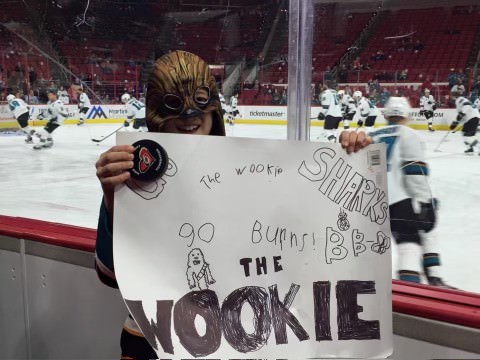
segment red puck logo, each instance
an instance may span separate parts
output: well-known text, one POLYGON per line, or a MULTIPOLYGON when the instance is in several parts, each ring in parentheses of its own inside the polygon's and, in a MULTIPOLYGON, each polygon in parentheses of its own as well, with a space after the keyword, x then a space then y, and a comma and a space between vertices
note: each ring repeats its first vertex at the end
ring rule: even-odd
POLYGON ((147 172, 150 167, 156 162, 156 160, 149 151, 146 147, 141 147, 140 151, 139 152, 139 170, 142 174, 143 173, 147 172))
POLYGON ((132 178, 143 181, 152 181, 164 175, 168 165, 168 156, 164 148, 154 141, 145 139, 136 142, 132 145, 135 149, 133 154, 134 156, 134 166, 130 171, 132 178))

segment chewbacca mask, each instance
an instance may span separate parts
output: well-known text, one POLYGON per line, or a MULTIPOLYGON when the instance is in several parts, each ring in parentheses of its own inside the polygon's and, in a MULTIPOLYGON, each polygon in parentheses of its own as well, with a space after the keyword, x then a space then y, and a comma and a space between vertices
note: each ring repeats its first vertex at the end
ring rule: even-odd
POLYGON ((146 104, 146 115, 149 131, 156 132, 163 132, 164 125, 169 119, 196 117, 206 113, 212 113, 212 129, 209 135, 225 135, 225 129, 218 92, 214 77, 210 75, 208 65, 200 58, 194 54, 182 51, 173 51, 156 60, 148 82, 146 104))

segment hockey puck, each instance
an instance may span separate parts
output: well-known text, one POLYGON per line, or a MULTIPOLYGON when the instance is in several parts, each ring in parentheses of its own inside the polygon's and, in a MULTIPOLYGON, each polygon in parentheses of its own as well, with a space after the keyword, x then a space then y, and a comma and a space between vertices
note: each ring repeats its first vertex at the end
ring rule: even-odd
POLYGON ((152 140, 144 139, 136 142, 131 145, 135 148, 134 153, 134 166, 130 171, 132 178, 142 181, 152 181, 164 175, 168 165, 168 155, 164 148, 159 144, 152 140))

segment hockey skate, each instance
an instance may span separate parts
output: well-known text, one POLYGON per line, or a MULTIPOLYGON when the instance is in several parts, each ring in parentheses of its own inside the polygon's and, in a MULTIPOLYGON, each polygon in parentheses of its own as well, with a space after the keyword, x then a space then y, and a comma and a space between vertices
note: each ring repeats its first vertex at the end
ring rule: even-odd
POLYGON ((434 131, 433 127, 429 127, 428 129, 430 132, 434 132, 435 130, 434 131))
POLYGON ((472 154, 474 151, 473 147, 471 146, 465 150, 464 153, 467 154, 472 154))
POLYGON ((427 280, 429 285, 443 288, 448 289, 458 290, 458 288, 456 288, 447 284, 439 277, 432 277, 434 276, 428 277, 427 275, 427 280))
POLYGON ((39 144, 34 145, 33 148, 35 150, 43 149, 45 148, 49 148, 53 146, 53 141, 50 137, 49 139, 41 139, 39 144))
POLYGON ((33 144, 33 137, 31 136, 35 135, 38 136, 38 133, 34 130, 32 129, 27 135, 27 136, 25 140, 26 143, 29 144, 33 144))
POLYGON ((79 126, 83 125, 85 122, 86 121, 82 119, 81 118, 77 124, 79 126))

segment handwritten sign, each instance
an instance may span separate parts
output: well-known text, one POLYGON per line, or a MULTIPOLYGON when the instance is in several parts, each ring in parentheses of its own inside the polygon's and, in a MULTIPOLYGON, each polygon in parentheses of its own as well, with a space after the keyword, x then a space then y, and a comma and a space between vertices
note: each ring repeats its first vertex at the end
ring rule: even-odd
POLYGON ((387 357, 392 351, 391 288, 391 240, 386 183, 385 151, 383 145, 372 145, 358 154, 348 155, 338 144, 146 133, 118 133, 117 144, 131 144, 144 137, 161 144, 168 151, 169 163, 166 175, 152 183, 131 182, 117 189, 115 196, 114 229, 114 257, 117 280, 128 308, 160 358, 237 358, 387 357))

